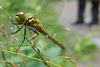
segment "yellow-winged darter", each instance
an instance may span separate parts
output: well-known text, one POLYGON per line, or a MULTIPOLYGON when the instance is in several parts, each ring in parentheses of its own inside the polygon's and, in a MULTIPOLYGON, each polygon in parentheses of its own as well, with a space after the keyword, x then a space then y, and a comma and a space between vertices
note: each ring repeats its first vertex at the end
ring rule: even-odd
MULTIPOLYGON (((64 32, 61 31, 64 31, 63 28, 60 27, 61 25, 57 23, 55 23, 56 21, 55 20, 54 21, 52 19, 58 19, 55 17, 52 18, 53 14, 52 13, 55 13, 55 12, 49 12, 49 10, 51 7, 48 5, 49 4, 49 2, 52 2, 53 3, 52 1, 49 0, 46 1, 46 0, 43 0, 42 8, 40 5, 39 6, 37 6, 37 8, 33 9, 34 10, 32 13, 34 12, 34 14, 33 14, 34 16, 33 16, 28 13, 27 13, 26 14, 24 13, 25 11, 24 12, 21 12, 20 11, 15 15, 14 20, 9 15, 7 15, 7 13, 4 11, 4 9, 2 9, 3 11, 5 12, 6 15, 8 16, 8 18, 10 18, 10 20, 11 20, 13 25, 22 25, 18 29, 18 30, 7 35, 15 34, 20 31, 23 27, 26 27, 24 28, 24 38, 21 44, 19 47, 18 50, 25 40, 26 38, 26 28, 28 28, 31 31, 29 33, 33 33, 34 32, 34 34, 31 39, 29 40, 30 41, 34 39, 37 38, 37 35, 40 35, 40 33, 44 35, 47 40, 47 38, 50 39, 52 42, 61 47, 62 49, 65 49, 64 45, 59 41, 62 40, 63 41, 64 36, 60 35, 62 33, 64 34, 64 32), (60 38, 57 39, 57 38, 54 37, 53 35, 57 34, 56 37, 58 37, 59 34, 60 38), (52 16, 48 17, 50 14, 51 13, 52 16), (49 31, 49 30, 53 30, 53 31, 49 31), (38 20, 39 17, 40 21, 38 20), (26 16, 26 15, 29 15, 29 16, 26 16), (48 20, 48 19, 51 19, 51 20, 48 20), (49 6, 49 8, 47 6, 49 6), (46 17, 46 19, 44 17, 46 17), (53 29, 55 29, 54 31, 53 29), (60 32, 60 34, 58 32, 60 32), (56 32, 57 31, 57 33, 56 32), (48 10, 48 11, 47 11, 48 10), (34 11, 35 11, 35 12, 34 11), (58 28, 58 29, 57 28, 58 28), (52 34, 52 35, 51 35, 52 34), (62 39, 61 39, 62 38, 62 39), (60 39, 60 40, 59 40, 60 39)), ((36 6, 32 4, 31 6, 31 8, 34 8, 36 6)), ((54 0, 57 1, 57 0, 54 0)), ((52 5, 53 6, 54 4, 52 5)), ((66 28, 69 29, 69 28, 66 28)), ((37 4, 39 4, 37 3, 37 4)), ((42 1, 41 1, 42 2, 42 1)), ((52 8, 53 9, 53 8, 52 8)), ((31 34, 30 34, 31 35, 31 34)), ((66 36, 65 36, 66 37, 66 36)))

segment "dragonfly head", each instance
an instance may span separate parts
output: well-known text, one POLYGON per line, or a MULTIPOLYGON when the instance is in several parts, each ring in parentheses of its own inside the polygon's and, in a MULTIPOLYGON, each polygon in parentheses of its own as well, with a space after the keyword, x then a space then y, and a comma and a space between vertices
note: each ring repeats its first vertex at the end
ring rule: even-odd
POLYGON ((25 19, 25 15, 24 12, 18 12, 15 17, 15 20, 18 22, 16 23, 23 24, 26 18, 25 19))

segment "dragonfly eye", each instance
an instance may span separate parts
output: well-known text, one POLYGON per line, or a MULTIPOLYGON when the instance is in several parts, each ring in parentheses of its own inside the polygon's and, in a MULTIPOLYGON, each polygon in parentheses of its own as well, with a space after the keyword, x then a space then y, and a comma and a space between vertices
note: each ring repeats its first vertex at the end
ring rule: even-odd
POLYGON ((19 12, 19 16, 24 16, 24 12, 19 12))
POLYGON ((15 15, 18 16, 24 16, 24 12, 19 12, 15 15))

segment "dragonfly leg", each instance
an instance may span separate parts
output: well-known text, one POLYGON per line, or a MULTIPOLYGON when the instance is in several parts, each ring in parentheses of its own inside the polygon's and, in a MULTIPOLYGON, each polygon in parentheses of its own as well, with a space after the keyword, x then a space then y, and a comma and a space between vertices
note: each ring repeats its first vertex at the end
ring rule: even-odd
POLYGON ((45 38, 46 39, 50 36, 46 35, 45 38))
POLYGON ((9 34, 6 35, 9 35, 16 34, 17 32, 21 30, 23 26, 21 26, 18 30, 9 34))
POLYGON ((32 39, 30 39, 30 41, 37 37, 39 34, 36 30, 35 28, 28 26, 27 27, 31 30, 33 31, 31 32, 37 33, 33 35, 32 39))
POLYGON ((17 52, 24 42, 25 41, 26 31, 26 27, 24 30, 24 37, 22 42, 19 46, 16 52, 17 54, 17 52))

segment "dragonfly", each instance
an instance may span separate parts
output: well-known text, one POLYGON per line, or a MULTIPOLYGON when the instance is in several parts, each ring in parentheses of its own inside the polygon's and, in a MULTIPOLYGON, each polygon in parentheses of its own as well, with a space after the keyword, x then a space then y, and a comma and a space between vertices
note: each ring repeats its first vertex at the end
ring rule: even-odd
MULTIPOLYGON (((27 28, 36 34, 34 37, 33 36, 31 40, 30 38, 30 41, 34 39, 39 35, 38 31, 39 32, 45 36, 52 41, 52 42, 61 47, 61 49, 65 49, 64 45, 58 40, 48 33, 45 29, 41 24, 39 20, 38 22, 37 16, 31 16, 25 17, 27 16, 23 13, 25 12, 18 12, 15 16, 15 22, 13 21, 12 20, 12 24, 17 25, 22 25, 18 30, 12 33, 8 34, 9 35, 15 34, 20 31, 23 27, 25 27, 24 32, 24 36, 26 36, 26 28, 27 28)), ((26 38, 24 37, 22 42, 18 48, 19 49, 24 42, 26 38)), ((40 11, 39 15, 41 13, 40 11)))
MULTIPOLYGON (((60 41, 53 37, 52 35, 51 35, 42 27, 41 23, 38 21, 36 16, 29 16, 29 17, 27 17, 25 16, 24 12, 18 12, 15 17, 15 19, 17 23, 12 23, 17 25, 23 25, 15 32, 9 34, 14 34, 17 33, 18 31, 21 30, 25 25, 24 36, 26 36, 26 28, 27 28, 33 32, 37 34, 32 39, 33 39, 38 36, 37 35, 39 35, 39 33, 38 32, 39 32, 45 36, 47 36, 47 38, 49 38, 52 42, 54 42, 56 45, 60 46, 62 49, 65 49, 65 47, 63 45, 60 41), (37 32, 37 31, 39 31, 37 32)), ((25 37, 24 38, 21 44, 22 45, 25 40, 25 37)))

